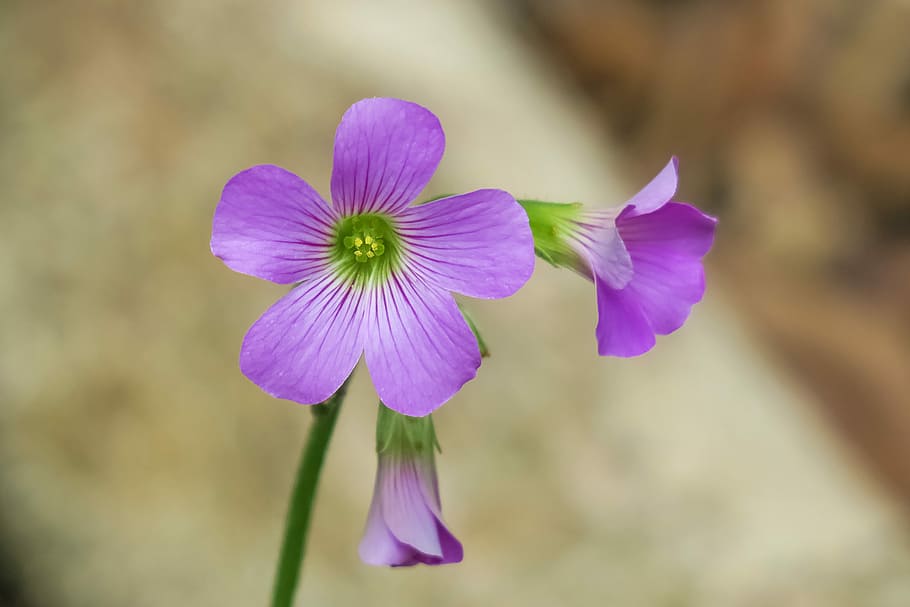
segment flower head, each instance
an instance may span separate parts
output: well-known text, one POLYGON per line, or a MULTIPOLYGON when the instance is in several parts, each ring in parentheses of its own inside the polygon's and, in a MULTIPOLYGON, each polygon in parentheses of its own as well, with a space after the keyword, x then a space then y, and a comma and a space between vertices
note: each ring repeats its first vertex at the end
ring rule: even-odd
POLYGON ((442 518, 434 454, 437 444, 431 417, 415 418, 400 415, 380 405, 377 433, 378 467, 373 497, 363 538, 359 547, 360 558, 367 564, 390 566, 411 566, 419 563, 434 565, 460 562, 463 557, 462 545, 447 528, 442 518))
POLYGON ((598 318, 596 333, 599 354, 628 357, 643 354, 655 346, 655 334, 666 335, 681 327, 689 316, 692 306, 702 299, 705 289, 702 259, 712 245, 716 220, 690 205, 673 201, 678 182, 678 163, 675 157, 655 178, 622 207, 603 210, 587 210, 579 204, 559 204, 534 201, 521 201, 530 217, 538 254, 552 263, 570 267, 593 281, 596 291, 598 318))
POLYGON ((307 404, 322 402, 339 387, 363 355, 379 396, 388 406, 404 414, 421 416, 437 408, 475 375, 481 361, 476 340, 457 307, 451 291, 482 298, 499 298, 514 294, 529 278, 533 269, 533 246, 527 216, 511 195, 501 190, 480 190, 410 207, 432 176, 444 152, 444 134, 437 118, 427 109, 403 100, 376 98, 356 102, 344 115, 336 133, 331 183, 332 205, 327 204, 311 186, 289 171, 272 165, 255 166, 234 176, 226 185, 214 215, 211 251, 233 270, 282 284, 300 283, 269 309, 247 332, 241 350, 241 371, 270 395, 307 404))

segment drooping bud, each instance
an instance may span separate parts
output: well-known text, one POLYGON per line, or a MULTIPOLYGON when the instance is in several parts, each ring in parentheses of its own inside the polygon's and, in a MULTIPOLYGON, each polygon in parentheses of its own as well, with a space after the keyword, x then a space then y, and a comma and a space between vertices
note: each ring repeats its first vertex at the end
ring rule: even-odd
POLYGON ((391 410, 380 403, 377 424, 377 443, 378 465, 373 497, 363 538, 359 547, 360 558, 367 564, 385 566, 410 566, 418 564, 436 565, 461 562, 464 552, 460 543, 448 529, 442 519, 434 452, 438 445, 431 416, 417 418, 402 415, 391 410))

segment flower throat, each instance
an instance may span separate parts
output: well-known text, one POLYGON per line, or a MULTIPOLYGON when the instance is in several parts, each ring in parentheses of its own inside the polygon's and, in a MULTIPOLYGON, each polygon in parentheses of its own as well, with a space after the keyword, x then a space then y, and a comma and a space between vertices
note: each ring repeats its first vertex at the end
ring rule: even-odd
POLYGON ((386 279, 399 263, 400 249, 398 238, 389 219, 384 216, 375 214, 363 214, 344 218, 336 226, 336 235, 333 257, 343 275, 351 278, 358 284, 386 279))

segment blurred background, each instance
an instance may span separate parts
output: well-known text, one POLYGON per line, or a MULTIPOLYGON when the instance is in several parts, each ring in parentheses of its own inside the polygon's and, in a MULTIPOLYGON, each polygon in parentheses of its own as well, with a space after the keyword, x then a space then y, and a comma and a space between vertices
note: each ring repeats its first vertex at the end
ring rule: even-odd
POLYGON ((0 607, 262 605, 267 600, 290 484, 310 415, 304 407, 268 398, 240 375, 236 360, 242 334, 285 289, 230 272, 208 250, 211 216, 225 180, 250 165, 269 162, 294 170, 327 195, 334 129, 345 108, 364 96, 398 96, 422 103, 438 114, 447 132, 447 156, 425 195, 501 186, 520 197, 620 205, 676 154, 681 157, 680 197, 721 218, 717 245, 707 259, 709 292, 687 326, 638 360, 599 359, 595 354, 593 289, 573 275, 539 264, 530 285, 508 301, 468 302, 493 351, 477 378, 435 416, 443 450, 439 462, 446 519, 466 546, 464 564, 393 571, 364 567, 355 554, 372 491, 375 396, 363 368, 359 369, 326 465, 299 605, 600 605, 838 607, 910 606, 910 4, 900 0, 613 0, 238 2, 3 1, 0 10, 0 607))

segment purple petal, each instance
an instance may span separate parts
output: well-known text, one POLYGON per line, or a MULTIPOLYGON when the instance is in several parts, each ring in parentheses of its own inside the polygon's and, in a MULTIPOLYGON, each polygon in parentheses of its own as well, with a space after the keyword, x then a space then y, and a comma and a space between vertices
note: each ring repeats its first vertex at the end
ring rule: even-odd
POLYGON ((640 253, 646 250, 656 251, 677 258, 689 258, 700 259, 705 256, 712 246, 717 220, 689 204, 675 202, 666 205, 656 212, 646 215, 631 215, 621 214, 618 220, 618 228, 623 241, 634 259, 634 250, 640 253))
POLYGON ((636 356, 649 350, 654 344, 654 334, 669 334, 682 326, 688 317, 694 304, 701 300, 705 287, 702 259, 712 245, 716 220, 688 204, 670 203, 647 215, 621 215, 618 221, 619 231, 631 256, 635 276, 623 290, 613 290, 603 283, 598 283, 598 316, 597 335, 600 355, 636 356))
POLYGON ((626 286, 634 275, 631 258, 615 224, 615 213, 607 212, 600 212, 590 218, 591 223, 586 224, 574 237, 574 246, 578 254, 587 261, 593 274, 611 288, 620 289, 626 286))
POLYGON ((631 292, 635 294, 645 315, 657 334, 669 334, 682 326, 689 315, 693 305, 702 299, 705 289, 704 271, 701 259, 709 250, 713 242, 716 220, 688 204, 670 203, 651 215, 620 219, 620 232, 630 251, 635 269, 635 277, 630 285, 631 292))
POLYGON ((441 519, 437 519, 437 528, 442 549, 443 555, 441 560, 434 564, 445 564, 458 563, 463 560, 463 546, 447 528, 441 519))
POLYGON ((628 211, 634 215, 641 215, 653 212, 671 200, 676 192, 678 185, 678 159, 674 156, 661 172, 649 183, 630 199, 625 206, 634 208, 628 211))
POLYGON ((431 285, 418 282, 412 274, 402 273, 391 277, 387 283, 374 289, 369 334, 365 347, 365 360, 379 396, 388 407, 402 414, 413 416, 427 415, 446 401, 475 376, 481 360, 476 340, 451 295, 431 285))
POLYGON ((534 245, 526 213, 510 194, 500 190, 487 189, 451 197, 408 208, 396 220, 399 232, 409 248, 409 260, 425 279, 435 283, 445 290, 453 290, 472 297, 499 298, 511 295, 523 286, 531 276, 534 266, 534 245))
POLYGON ((460 543, 444 524, 438 511, 438 502, 428 501, 427 488, 431 496, 439 494, 432 460, 419 457, 414 458, 381 454, 373 496, 365 532, 358 551, 361 558, 366 564, 392 566, 409 566, 421 563, 432 565, 460 562, 463 557, 463 549, 460 543))
POLYGON ((442 158, 445 146, 445 137, 439 121, 434 114, 422 106, 402 100, 386 98, 374 98, 360 101, 351 106, 344 115, 336 132, 331 190, 335 208, 342 216, 357 213, 382 213, 393 214, 406 207, 428 183, 442 158))
POLYGON ((636 297, 627 290, 614 290, 600 280, 595 278, 597 302, 598 322, 595 331, 598 343, 598 353, 602 356, 608 355, 625 357, 636 356, 650 350, 655 344, 654 332, 643 312, 636 297))
POLYGON ((383 495, 382 508, 382 516, 391 534, 399 541, 412 547, 417 551, 430 557, 442 558, 442 550, 437 532, 436 518, 425 502, 420 479, 413 459, 403 459, 389 465, 396 468, 383 475, 383 485, 380 489, 383 495))
POLYGON ((226 185, 214 215, 211 243, 211 251, 233 270, 282 284, 302 281, 326 267, 334 220, 331 209, 306 182, 289 171, 273 165, 258 165, 237 174, 226 185))
POLYGON ((442 551, 442 559, 436 562, 427 564, 444 564, 461 562, 463 558, 463 546, 448 529, 443 521, 435 464, 432 459, 417 461, 423 498, 426 505, 436 518, 437 533, 442 551))
POLYGON ((240 366, 243 373, 265 391, 273 396, 307 404, 319 403, 331 396, 351 373, 362 352, 365 334, 363 320, 366 296, 362 290, 356 289, 328 274, 297 287, 266 311, 247 333, 241 349, 240 366))
POLYGON ((378 471, 365 531, 357 551, 362 561, 367 564, 381 566, 401 566, 411 564, 416 564, 414 549, 398 541, 386 525, 382 515, 382 489, 383 481, 381 471, 378 471))

